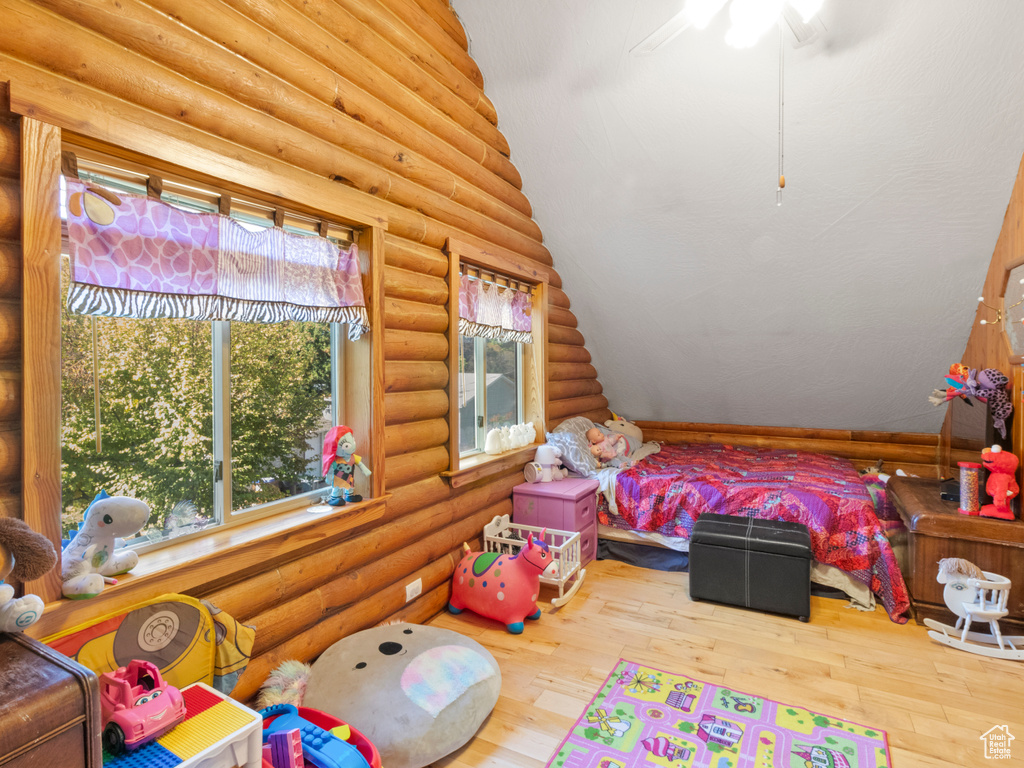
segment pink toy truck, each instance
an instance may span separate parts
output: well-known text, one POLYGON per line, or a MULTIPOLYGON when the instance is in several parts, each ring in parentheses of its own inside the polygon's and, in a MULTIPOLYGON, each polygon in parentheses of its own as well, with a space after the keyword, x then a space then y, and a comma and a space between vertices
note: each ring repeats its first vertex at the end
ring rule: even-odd
POLYGON ((100 700, 102 717, 105 724, 101 742, 107 751, 116 755, 128 750, 133 750, 159 737, 185 719, 186 711, 183 696, 177 688, 164 682, 156 665, 149 661, 133 660, 126 666, 100 676, 100 700))
POLYGON ((453 593, 448 608, 451 613, 458 614, 467 608, 480 615, 501 621, 513 635, 522 633, 525 619, 537 619, 542 614, 537 602, 541 574, 555 576, 555 563, 542 534, 535 540, 531 532, 524 547, 515 555, 496 552, 472 552, 464 545, 466 553, 457 566, 453 578, 453 593))

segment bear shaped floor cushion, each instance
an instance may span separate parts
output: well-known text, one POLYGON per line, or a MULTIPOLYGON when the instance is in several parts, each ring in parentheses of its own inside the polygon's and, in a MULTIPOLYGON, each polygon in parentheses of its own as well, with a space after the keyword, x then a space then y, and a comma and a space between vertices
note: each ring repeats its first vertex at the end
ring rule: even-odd
POLYGON ((500 670, 493 656, 478 642, 452 631, 435 627, 399 623, 369 629, 344 638, 326 650, 312 666, 302 705, 320 710, 352 724, 377 747, 385 768, 422 768, 463 746, 475 733, 496 704, 501 684, 500 670))

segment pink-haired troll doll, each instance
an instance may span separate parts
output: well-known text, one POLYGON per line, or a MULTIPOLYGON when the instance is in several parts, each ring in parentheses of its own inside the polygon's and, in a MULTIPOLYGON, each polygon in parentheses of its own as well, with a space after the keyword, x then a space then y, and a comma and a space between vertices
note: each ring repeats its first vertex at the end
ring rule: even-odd
POLYGON ((361 457, 355 454, 356 443, 351 428, 344 426, 334 426, 325 435, 323 447, 322 468, 324 476, 333 475, 333 484, 327 504, 334 506, 342 506, 346 503, 362 501, 362 497, 355 493, 355 470, 356 466, 368 478, 372 473, 362 462, 361 457))

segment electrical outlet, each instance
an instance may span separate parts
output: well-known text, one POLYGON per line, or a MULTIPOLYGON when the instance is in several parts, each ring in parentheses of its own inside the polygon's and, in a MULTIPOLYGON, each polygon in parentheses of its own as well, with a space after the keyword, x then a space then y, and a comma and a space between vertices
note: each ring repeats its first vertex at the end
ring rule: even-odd
POLYGON ((416 580, 406 585, 406 602, 408 602, 419 596, 422 592, 422 580, 418 577, 416 580))

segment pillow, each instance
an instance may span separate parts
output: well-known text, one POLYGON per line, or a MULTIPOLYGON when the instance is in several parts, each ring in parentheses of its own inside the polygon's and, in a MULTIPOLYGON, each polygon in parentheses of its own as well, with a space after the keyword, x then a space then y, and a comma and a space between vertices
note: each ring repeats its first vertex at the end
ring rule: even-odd
POLYGON ((596 472, 599 468, 597 459, 591 454, 589 442, 585 436, 586 430, 595 426, 586 419, 587 425, 580 434, 576 430, 576 426, 570 424, 569 429, 563 430, 564 426, 577 419, 572 419, 559 425, 554 433, 547 433, 546 437, 548 443, 555 446, 561 450, 563 464, 571 471, 580 475, 589 476, 596 472))

